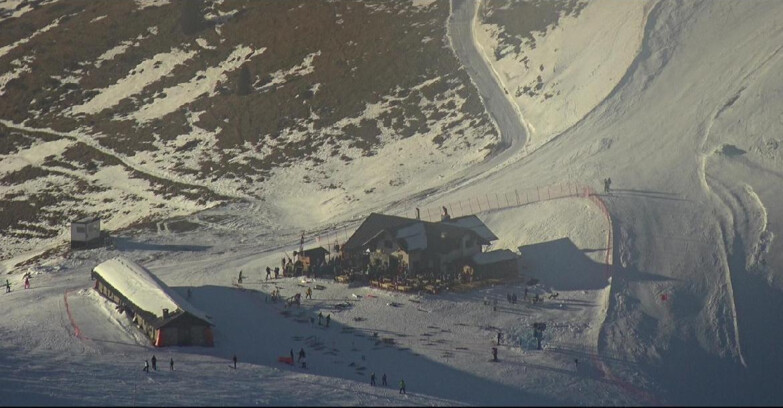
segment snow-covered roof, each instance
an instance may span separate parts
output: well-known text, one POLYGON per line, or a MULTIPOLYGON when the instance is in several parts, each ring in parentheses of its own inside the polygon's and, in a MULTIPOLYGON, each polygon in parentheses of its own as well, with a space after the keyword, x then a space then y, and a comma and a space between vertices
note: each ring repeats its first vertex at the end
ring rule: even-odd
POLYGON ((475 214, 456 218, 445 221, 441 221, 440 223, 452 225, 472 230, 482 238, 490 242, 499 239, 475 214))
POLYGON ((508 249, 500 249, 492 251, 479 253, 475 254, 472 258, 473 262, 478 265, 485 265, 515 259, 520 256, 508 249))
POLYGON ((108 284, 118 291, 136 306, 158 317, 163 319, 163 309, 167 309, 171 315, 178 310, 185 311, 199 318, 211 323, 211 319, 163 283, 148 270, 142 266, 124 257, 115 257, 96 266, 93 270, 98 275, 108 284))

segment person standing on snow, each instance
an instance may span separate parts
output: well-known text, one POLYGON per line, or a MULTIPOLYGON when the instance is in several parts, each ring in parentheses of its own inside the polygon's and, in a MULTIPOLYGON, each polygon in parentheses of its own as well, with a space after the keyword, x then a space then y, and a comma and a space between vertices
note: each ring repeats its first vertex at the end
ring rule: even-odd
POLYGON ((24 288, 29 290, 30 286, 29 276, 26 276, 24 282, 24 288))
POLYGON ((382 384, 383 386, 387 386, 387 378, 385 373, 383 373, 382 378, 382 384))
POLYGON ((144 366, 143 371, 148 372, 149 372, 149 364, 148 360, 145 360, 145 362, 144 366))
POLYGON ((309 286, 306 291, 306 299, 312 299, 312 290, 309 286))
POLYGON ((326 327, 329 327, 330 319, 330 314, 328 314, 326 318, 326 327))
POLYGON ((375 373, 373 372, 370 377, 370 384, 371 386, 375 386, 376 385, 375 378, 375 373))
POLYGON ((155 355, 153 355, 151 359, 152 365, 153 370, 157 371, 156 364, 157 360, 155 355))
POLYGON ((301 348, 299 353, 298 356, 298 361, 300 361, 305 358, 305 352, 303 348, 301 348))
POLYGON ((406 390, 405 389, 406 386, 403 378, 402 380, 401 378, 400 383, 400 388, 399 393, 402 394, 406 394, 406 390))
POLYGON ((7 293, 11 292, 10 283, 7 278, 6 282, 5 287, 6 285, 6 293, 7 293))
POLYGON ((236 369, 237 361, 237 357, 234 353, 232 360, 233 360, 233 368, 236 369))
POLYGON ((270 279, 271 273, 271 269, 268 265, 266 268, 266 280, 268 281, 270 279))
POLYGON ((173 371, 174 369, 174 363, 173 356, 170 360, 170 371, 173 371))

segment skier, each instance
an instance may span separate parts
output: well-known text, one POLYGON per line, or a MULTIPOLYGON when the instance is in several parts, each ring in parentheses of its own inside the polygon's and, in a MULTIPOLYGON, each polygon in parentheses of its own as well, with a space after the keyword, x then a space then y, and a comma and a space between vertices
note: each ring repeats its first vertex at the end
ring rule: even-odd
POLYGON ((326 318, 326 327, 329 327, 330 319, 330 314, 328 314, 326 318))
POLYGON ((6 285, 6 293, 9 293, 11 290, 10 285, 10 283, 7 278, 6 282, 5 287, 6 285))
POLYGON ((306 291, 306 299, 312 299, 312 290, 309 286, 306 291))
POLYGON ((318 323, 319 325, 323 324, 321 322, 323 317, 322 312, 319 312, 318 317, 318 323))
POLYGON ((30 286, 29 276, 26 276, 24 282, 24 288, 29 290, 30 286))
POLYGON ((406 394, 405 388, 405 384, 404 379, 401 379, 400 382, 400 389, 399 393, 402 394, 406 394))
POLYGON ((305 352, 303 348, 301 348, 298 357, 298 361, 300 361, 305 358, 305 352))
POLYGON ((382 384, 383 386, 387 386, 387 378, 385 373, 383 373, 382 378, 382 384))
POLYGON ((266 280, 269 280, 271 273, 271 269, 268 265, 266 268, 266 280))
POLYGON ((278 267, 275 267, 274 272, 274 279, 278 279, 279 274, 280 270, 278 267))
POLYGON ((174 363, 173 356, 170 360, 170 371, 173 371, 174 369, 174 363))
POLYGON ((233 368, 236 369, 237 361, 237 357, 234 353, 232 360, 233 360, 233 368))
POLYGON ((376 385, 375 378, 375 373, 373 372, 370 377, 370 384, 371 386, 375 386, 376 385))
POLYGON ((152 365, 153 370, 157 371, 156 364, 157 360, 155 355, 153 355, 151 359, 152 365))
POLYGON ((241 269, 239 272, 238 281, 238 283, 241 284, 243 280, 242 271, 241 269))
POLYGON ((493 361, 497 362, 498 360, 497 355, 497 351, 498 353, 497 347, 492 347, 492 349, 493 361))
POLYGON ((497 345, 499 346, 501 342, 502 334, 501 332, 498 332, 497 337, 497 345))
POLYGON ((149 372, 149 364, 148 360, 145 360, 145 362, 144 366, 143 371, 148 372, 149 372))
POLYGON ((293 349, 290 349, 290 355, 291 361, 293 364, 294 358, 294 354, 293 349))
POLYGON ((575 358, 574 360, 575 366, 575 370, 579 371, 578 370, 578 358, 575 358))

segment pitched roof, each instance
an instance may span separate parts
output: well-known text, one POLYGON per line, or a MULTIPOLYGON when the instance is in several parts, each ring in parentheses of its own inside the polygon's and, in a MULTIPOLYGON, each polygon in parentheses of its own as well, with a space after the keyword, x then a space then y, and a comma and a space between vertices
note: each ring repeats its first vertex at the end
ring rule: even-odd
POLYGON ((211 320, 206 314, 195 307, 166 285, 144 267, 124 257, 115 257, 96 266, 92 271, 137 307, 160 319, 162 324, 174 318, 178 311, 187 312, 200 319, 212 324, 211 320), (164 307, 170 311, 168 318, 164 319, 163 314, 164 307))
POLYGON ((467 234, 473 235, 482 243, 489 243, 488 237, 497 239, 478 218, 472 219, 465 216, 466 220, 455 223, 445 222, 427 222, 415 219, 372 213, 359 227, 344 245, 345 250, 354 250, 362 247, 387 232, 399 242, 400 246, 408 251, 428 249, 433 250, 443 249, 448 250, 456 245, 454 241, 460 239, 467 234), (461 222, 472 227, 466 227, 460 224, 461 222))
POLYGON ((499 239, 476 215, 461 216, 463 217, 453 218, 445 221, 441 221, 442 224, 448 224, 470 229, 477 233, 481 238, 488 242, 489 242, 499 239))
POLYGON ((371 213, 362 223, 343 246, 347 250, 357 249, 375 236, 381 231, 385 229, 390 230, 395 230, 400 227, 414 223, 421 222, 420 220, 376 213, 371 213))

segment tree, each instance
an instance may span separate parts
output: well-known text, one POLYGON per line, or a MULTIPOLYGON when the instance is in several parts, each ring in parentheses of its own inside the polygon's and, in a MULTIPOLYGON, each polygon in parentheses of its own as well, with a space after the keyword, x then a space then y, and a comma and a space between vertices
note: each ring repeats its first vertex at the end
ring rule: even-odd
POLYGON ((180 21, 182 30, 185 35, 191 35, 195 34, 205 27, 206 23, 201 11, 202 7, 202 0, 184 0, 181 2, 180 21))
POLYGON ((251 93, 252 88, 251 77, 247 64, 244 64, 241 69, 237 81, 236 91, 238 95, 247 95, 251 93))

